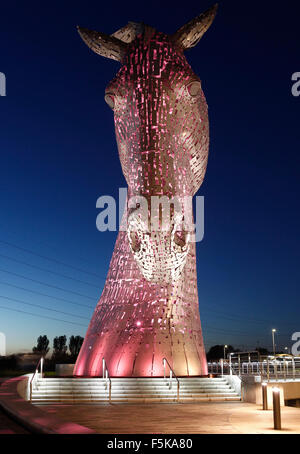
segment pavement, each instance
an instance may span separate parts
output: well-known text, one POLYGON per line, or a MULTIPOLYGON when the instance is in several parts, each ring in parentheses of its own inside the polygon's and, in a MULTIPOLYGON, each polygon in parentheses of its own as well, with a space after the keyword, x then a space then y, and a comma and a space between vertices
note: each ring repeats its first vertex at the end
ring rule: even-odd
MULTIPOLYGON (((13 419, 9 418, 7 414, 0 409, 0 435, 5 434, 29 434, 29 432, 24 428, 13 420, 13 419)), ((7 377, 0 377, 0 386, 6 379, 7 381, 7 377)))
MULTIPOLYGON (((3 416, 8 415, 4 421, 4 424, 8 425, 8 420, 16 421, 21 425, 26 427, 32 433, 55 434, 90 434, 95 432, 91 429, 80 425, 76 423, 55 417, 49 413, 43 411, 36 406, 25 400, 21 396, 26 390, 28 377, 24 376, 19 376, 3 381, 0 387, 0 412, 3 412, 3 416)), ((6 430, 4 425, 2 430, 6 430)), ((7 434, 12 432, 3 432, 7 434)))
POLYGON ((206 434, 283 434, 300 433, 300 409, 292 407, 281 407, 282 425, 282 431, 273 430, 273 410, 263 411, 259 405, 240 402, 223 402, 215 403, 209 402, 204 403, 178 404, 150 404, 146 405, 112 404, 74 405, 62 404, 38 406, 45 412, 63 420, 86 426, 98 433, 121 434, 177 434, 181 433, 206 434))
MULTIPOLYGON (((263 411, 261 407, 255 404, 240 402, 217 402, 157 404, 138 405, 130 404, 102 404, 82 405, 56 404, 33 406, 26 402, 22 403, 19 396, 16 400, 16 412, 19 405, 25 405, 25 413, 27 420, 36 418, 35 412, 40 412, 39 421, 45 420, 49 427, 56 428, 56 433, 70 433, 78 431, 88 433, 93 432, 107 434, 178 434, 182 433, 191 434, 300 434, 300 408, 281 406, 282 431, 273 430, 273 410, 263 411)), ((22 434, 30 433, 0 409, 0 434, 22 434)), ((14 401, 14 393, 10 393, 9 402, 14 401)), ((0 383, 6 379, 0 379, 0 383)))
POLYGON ((29 434, 29 432, 21 426, 7 416, 4 412, 0 410, 0 435, 7 434, 29 434))

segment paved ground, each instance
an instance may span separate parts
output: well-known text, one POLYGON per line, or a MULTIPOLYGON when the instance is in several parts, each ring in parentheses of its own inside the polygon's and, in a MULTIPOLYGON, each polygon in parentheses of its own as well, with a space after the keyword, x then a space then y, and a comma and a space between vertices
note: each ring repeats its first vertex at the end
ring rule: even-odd
POLYGON ((4 413, 0 410, 0 435, 5 434, 28 434, 29 432, 25 429, 12 420, 4 413))
MULTIPOLYGON (((28 431, 21 426, 17 424, 14 420, 10 419, 0 408, 0 435, 5 434, 24 434, 29 433, 28 431)), ((3 381, 7 380, 7 378, 4 378, 0 377, 0 386, 3 381)))
POLYGON ((70 405, 66 404, 39 406, 44 411, 68 421, 82 424, 101 433, 113 433, 117 434, 138 433, 160 434, 177 433, 238 433, 242 434, 275 433, 300 433, 300 408, 282 407, 282 431, 273 431, 273 411, 264 411, 256 405, 238 402, 223 402, 221 403, 175 404, 125 405, 120 404, 102 405, 70 405))

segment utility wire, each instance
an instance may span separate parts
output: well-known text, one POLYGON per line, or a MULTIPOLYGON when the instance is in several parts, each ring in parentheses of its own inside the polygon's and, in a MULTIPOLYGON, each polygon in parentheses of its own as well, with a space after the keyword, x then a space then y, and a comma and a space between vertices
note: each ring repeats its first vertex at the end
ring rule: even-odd
POLYGON ((89 275, 95 276, 99 279, 99 275, 95 273, 91 272, 89 272, 80 268, 75 267, 66 263, 49 257, 36 253, 31 250, 18 246, 10 242, 0 240, 0 243, 5 244, 14 248, 24 251, 28 253, 39 257, 62 265, 73 269, 89 275))
POLYGON ((73 322, 65 320, 55 318, 47 316, 44 316, 36 314, 29 312, 11 308, 10 307, 2 306, 1 304, 0 308, 3 309, 16 312, 22 313, 33 316, 45 319, 50 319, 56 321, 58 321, 75 325, 86 327, 87 326, 76 322, 73 322))
POLYGON ((9 271, 5 270, 0 268, 0 272, 2 272, 22 278, 45 286, 63 291, 67 293, 71 293, 75 295, 83 297, 94 301, 94 298, 91 297, 80 293, 69 290, 67 290, 63 288, 49 284, 30 278, 26 277, 23 275, 9 271))
MULTIPOLYGON (((61 253, 61 249, 58 248, 51 245, 45 241, 40 240, 35 238, 35 243, 40 243, 38 244, 44 245, 49 248, 53 253, 53 250, 58 252, 61 253)), ((75 259, 85 262, 87 265, 92 266, 93 266, 91 263, 84 258, 80 256, 73 254, 72 254, 75 259)), ((20 236, 20 232, 13 229, 9 226, 9 231, 10 235, 12 233, 17 236, 19 237, 20 236)), ((6 224, 0 223, 0 226, 7 228, 8 227, 6 224)))
MULTIPOLYGON (((240 321, 247 322, 251 322, 251 324, 255 324, 266 323, 269 325, 270 325, 270 321, 264 320, 256 320, 250 319, 246 316, 239 318, 238 317, 234 318, 221 315, 220 316, 218 312, 212 311, 213 312, 216 314, 215 317, 227 320, 231 320, 239 322, 240 321)), ((294 326, 296 322, 290 323, 292 322, 280 322, 280 326, 294 326)), ((203 320, 204 311, 202 311, 201 314, 203 320)))
MULTIPOLYGON (((232 335, 243 336, 254 336, 254 334, 252 333, 244 333, 236 331, 228 330, 224 330, 220 328, 211 327, 209 326, 205 326, 202 330, 204 333, 206 330, 211 331, 211 330, 219 332, 222 334, 232 335)), ((288 334, 283 332, 278 333, 279 335, 283 337, 290 337, 291 335, 291 333, 288 334)), ((268 336, 268 333, 264 333, 263 336, 259 336, 264 338, 268 336)))
POLYGON ((246 315, 238 315, 234 313, 218 311, 216 311, 212 309, 206 309, 203 305, 203 310, 201 310, 201 304, 200 307, 200 311, 202 315, 205 312, 209 312, 223 315, 227 317, 227 315, 231 316, 238 320, 258 322, 261 323, 270 323, 270 320, 260 319, 254 319, 250 318, 246 315))
POLYGON ((4 295, 0 295, 0 298, 6 299, 12 301, 17 302, 22 304, 31 306, 54 312, 60 313, 66 315, 73 317, 79 318, 81 319, 85 319, 89 320, 89 318, 84 316, 78 315, 73 314, 62 311, 39 305, 32 303, 26 302, 22 300, 5 296, 4 295))
MULTIPOLYGON (((39 270, 53 274, 61 277, 75 281, 86 285, 94 287, 98 289, 99 289, 99 286, 94 284, 83 281, 66 275, 47 269, 40 267, 36 265, 31 264, 27 262, 22 261, 2 254, 0 254, 0 257, 2 257, 13 261, 39 270)), ((100 277, 102 279, 106 279, 101 277, 100 277)))
POLYGON ((49 295, 44 293, 33 290, 28 289, 9 283, 4 281, 0 281, 0 283, 1 283, 8 286, 22 290, 32 293, 42 296, 50 298, 56 300, 66 302, 66 303, 84 307, 91 308, 95 309, 95 306, 92 306, 75 302, 62 298, 54 296, 49 295))
MULTIPOLYGON (((262 319, 254 319, 248 318, 248 316, 247 315, 239 316, 235 314, 228 312, 227 313, 216 311, 210 309, 206 309, 202 311, 201 310, 201 315, 205 314, 206 312, 210 312, 216 314, 217 317, 220 318, 236 321, 250 322, 253 323, 266 323, 270 326, 270 320, 262 319), (233 316, 228 318, 227 314, 233 316)), ((292 326, 296 323, 294 322, 279 321, 281 326, 287 325, 285 326, 292 326)))
POLYGON ((203 331, 208 330, 212 330, 227 334, 229 333, 230 334, 240 335, 247 336, 253 335, 253 333, 247 333, 236 331, 229 330, 225 330, 221 328, 218 328, 207 326, 207 324, 203 330, 203 331))
MULTIPOLYGON (((254 324, 266 323, 270 324, 270 321, 260 320, 256 320, 250 319, 246 316, 240 317, 235 317, 233 314, 233 317, 229 317, 226 315, 222 315, 222 313, 218 313, 217 311, 207 311, 217 315, 213 315, 216 317, 228 320, 238 321, 239 322, 241 321, 246 322, 250 322, 254 324)), ((203 319, 203 315, 206 314, 206 311, 201 311, 201 315, 203 319)), ((227 314, 230 315, 230 313, 227 314)))

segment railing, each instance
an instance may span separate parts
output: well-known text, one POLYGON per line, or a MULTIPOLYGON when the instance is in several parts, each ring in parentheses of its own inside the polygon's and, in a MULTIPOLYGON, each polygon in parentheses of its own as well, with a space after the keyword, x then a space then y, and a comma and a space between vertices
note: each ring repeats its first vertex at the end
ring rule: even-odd
POLYGON ((236 361, 233 357, 229 357, 229 361, 225 360, 221 360, 217 362, 212 362, 208 363, 208 372, 214 374, 226 374, 230 375, 235 374, 240 375, 259 375, 264 381, 277 380, 300 380, 300 357, 291 357, 287 359, 281 357, 277 355, 277 356, 269 358, 270 357, 260 357, 258 361, 250 361, 242 362, 238 356, 236 361))
POLYGON ((102 363, 103 379, 107 380, 106 381, 106 390, 107 388, 107 382, 109 382, 109 403, 111 403, 111 394, 112 384, 108 369, 106 363, 105 358, 102 358, 102 363))
POLYGON ((43 367, 44 359, 45 358, 41 357, 38 362, 34 373, 30 381, 30 402, 32 402, 32 396, 33 386, 35 383, 38 377, 38 370, 40 366, 40 374, 42 379, 43 377, 43 367))
MULTIPOLYGON (((225 363, 225 369, 227 364, 229 366, 229 371, 231 376, 233 375, 239 378, 239 384, 238 391, 235 387, 235 390, 240 394, 240 398, 242 402, 243 401, 244 391, 244 386, 243 381, 241 378, 240 370, 235 370, 232 366, 231 357, 229 357, 229 363, 226 363, 226 360, 225 363)), ((223 369, 222 376, 224 373, 224 365, 223 363, 222 368, 223 369)), ((250 355, 248 356, 249 360, 251 358, 250 355)), ((240 363, 240 356, 239 358, 239 365, 240 363)), ((250 353, 252 352, 247 352, 250 353)))
POLYGON ((162 363, 163 361, 164 373, 164 379, 166 379, 166 364, 168 365, 170 373, 169 378, 169 389, 173 388, 172 387, 172 381, 173 375, 177 382, 177 400, 179 403, 180 395, 180 384, 179 380, 176 375, 166 358, 163 358, 162 363))

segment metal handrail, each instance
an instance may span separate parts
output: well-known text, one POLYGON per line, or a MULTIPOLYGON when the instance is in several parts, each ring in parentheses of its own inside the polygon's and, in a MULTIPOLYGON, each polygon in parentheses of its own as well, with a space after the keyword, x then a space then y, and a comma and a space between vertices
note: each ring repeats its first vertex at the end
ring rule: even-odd
POLYGON ((35 380, 36 375, 38 372, 39 366, 42 366, 40 367, 41 371, 41 376, 43 379, 43 367, 44 357, 42 356, 39 360, 36 367, 35 371, 30 381, 30 401, 32 401, 32 397, 33 383, 35 380))
POLYGON ((267 382, 274 379, 277 380, 282 379, 287 380, 291 378, 295 380, 300 378, 300 357, 291 357, 291 359, 284 359, 278 362, 277 357, 273 358, 266 357, 266 359, 262 360, 265 357, 261 357, 261 361, 243 362, 235 362, 229 361, 229 363, 223 359, 218 362, 208 363, 210 373, 219 373, 223 374, 227 369, 227 373, 240 375, 259 375, 263 379, 267 380, 267 382))
POLYGON ((171 389, 172 381, 173 374, 177 382, 177 400, 179 403, 180 388, 180 384, 179 380, 171 366, 166 358, 164 357, 162 361, 163 362, 164 372, 164 379, 166 379, 166 375, 165 364, 167 363, 169 367, 170 372, 169 383, 169 389, 171 389))
MULTIPOLYGON (((260 362, 260 358, 261 356, 259 352, 255 350, 256 351, 237 352, 230 352, 228 356, 230 365, 229 363, 230 371, 232 368, 232 360, 234 357, 237 358, 239 371, 238 375, 241 375, 241 355, 243 358, 246 354, 248 358, 248 364, 252 363, 251 362, 251 354, 256 354, 258 358, 258 362, 260 362)), ((242 363, 245 363, 245 361, 242 361, 242 363)))
POLYGON ((240 366, 240 361, 239 364, 239 369, 238 374, 235 370, 233 366, 232 368, 231 358, 228 359, 230 359, 229 362, 226 362, 225 360, 225 364, 227 364, 229 366, 230 376, 234 375, 240 379, 240 400, 243 401, 244 393, 244 388, 243 381, 241 377, 240 366))
POLYGON ((102 365, 103 379, 106 379, 106 388, 107 386, 107 379, 109 382, 109 403, 111 403, 111 394, 112 384, 108 369, 104 356, 102 359, 102 365))

